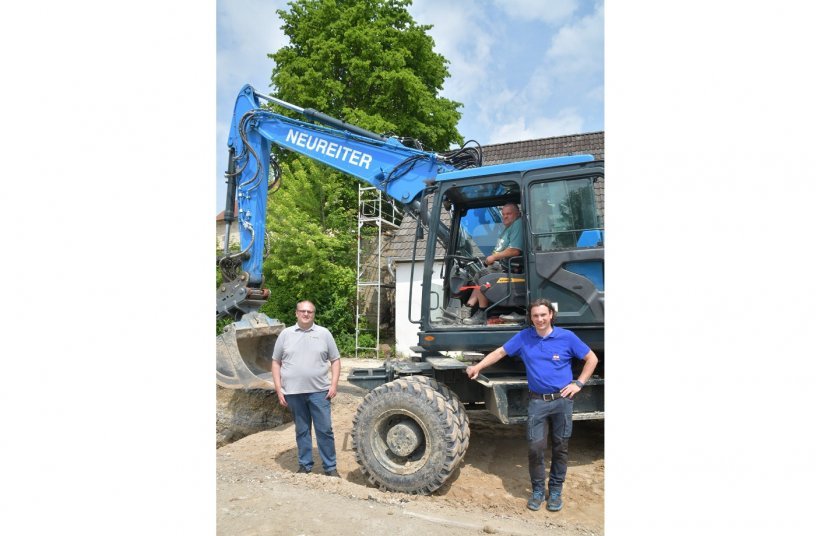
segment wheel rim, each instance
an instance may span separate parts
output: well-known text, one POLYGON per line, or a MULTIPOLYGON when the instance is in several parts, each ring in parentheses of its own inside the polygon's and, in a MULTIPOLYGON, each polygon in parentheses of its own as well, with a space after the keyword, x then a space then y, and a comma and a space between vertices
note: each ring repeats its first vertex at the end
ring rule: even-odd
POLYGON ((372 428, 372 437, 371 444, 373 453, 378 462, 390 471, 397 474, 410 474, 420 470, 427 462, 430 457, 431 450, 427 444, 430 435, 428 430, 419 417, 408 410, 401 409, 387 411, 380 415, 372 428))

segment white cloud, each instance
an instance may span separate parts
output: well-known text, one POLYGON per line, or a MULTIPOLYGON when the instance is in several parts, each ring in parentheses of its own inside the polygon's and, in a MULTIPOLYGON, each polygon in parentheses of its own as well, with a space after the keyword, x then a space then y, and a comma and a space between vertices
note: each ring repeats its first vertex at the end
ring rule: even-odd
POLYGON ((560 28, 552 40, 552 44, 546 53, 546 57, 554 73, 560 76, 573 75, 578 72, 587 75, 595 75, 603 68, 604 35, 604 9, 603 4, 598 4, 592 13, 573 24, 560 28))
POLYGON ((580 3, 575 0, 542 1, 538 0, 476 0, 464 9, 461 3, 448 0, 417 0, 410 10, 417 22, 435 25, 430 32, 436 43, 435 50, 449 59, 451 76, 446 83, 444 95, 465 104, 460 130, 466 138, 476 138, 482 143, 488 143, 579 132, 587 120, 583 115, 603 103, 603 2, 580 3), (522 34, 527 41, 521 48, 519 38, 522 34), (530 27, 539 29, 530 34, 530 27), (524 32, 513 31, 524 27, 524 32))
POLYGON ((558 29, 552 37, 550 47, 537 64, 531 65, 532 72, 520 87, 515 88, 512 102, 496 102, 491 104, 492 113, 481 115, 479 119, 485 125, 501 125, 496 129, 490 129, 490 143, 495 143, 568 134, 581 132, 589 120, 591 128, 595 129, 598 120, 602 121, 597 112, 598 106, 603 107, 604 98, 603 77, 603 4, 599 3, 588 15, 558 29), (520 120, 514 113, 524 114, 520 120))
POLYGON ((570 17, 578 8, 578 0, 493 0, 494 5, 506 13, 511 19, 530 20, 539 20, 548 24, 556 24, 562 22, 570 17))
POLYGON ((451 76, 446 80, 442 95, 461 102, 469 98, 480 90, 489 76, 489 69, 492 59, 492 51, 495 44, 497 34, 502 31, 500 26, 492 25, 484 11, 479 9, 463 9, 461 2, 449 0, 416 0, 408 9, 417 24, 434 26, 428 33, 434 39, 434 51, 442 55, 449 61, 448 68, 451 76))
POLYGON ((553 85, 551 79, 546 73, 537 68, 530 77, 528 82, 523 91, 524 96, 528 104, 532 102, 542 102, 551 97, 554 91, 553 85))
POLYGON ((509 88, 503 82, 501 85, 503 89, 485 93, 486 98, 475 103, 478 111, 477 117, 479 122, 484 125, 516 125, 520 116, 534 116, 552 94, 549 78, 541 73, 534 73, 525 86, 521 87, 509 88))
POLYGON ((588 99, 597 101, 603 104, 605 95, 604 87, 603 83, 592 88, 588 91, 586 95, 588 99))
POLYGON ((477 102, 478 116, 479 121, 486 124, 490 124, 500 119, 502 115, 506 115, 508 109, 513 109, 512 105, 513 101, 518 101, 518 91, 510 89, 505 87, 505 88, 489 95, 489 97, 477 102))
POLYGON ((275 52, 289 41, 280 29, 282 21, 274 11, 285 7, 285 0, 243 0, 238 9, 235 2, 231 2, 228 9, 226 0, 222 0, 218 2, 217 17, 217 37, 218 41, 217 64, 219 88, 235 94, 244 83, 252 83, 260 92, 269 88, 269 80, 274 62, 265 55, 275 52))
POLYGON ((492 144, 543 138, 581 132, 583 127, 583 121, 580 115, 571 109, 562 110, 556 117, 535 116, 532 120, 521 117, 510 123, 502 123, 500 127, 492 131, 489 140, 484 144, 492 144))

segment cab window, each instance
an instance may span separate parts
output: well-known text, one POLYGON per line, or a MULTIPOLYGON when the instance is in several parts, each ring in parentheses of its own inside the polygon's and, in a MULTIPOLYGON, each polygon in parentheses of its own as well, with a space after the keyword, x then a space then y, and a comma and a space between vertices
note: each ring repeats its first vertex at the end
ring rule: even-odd
POLYGON ((558 180, 533 184, 530 188, 529 199, 531 230, 535 250, 540 251, 572 248, 603 247, 603 228, 595 209, 593 179, 588 177, 578 179, 558 180))

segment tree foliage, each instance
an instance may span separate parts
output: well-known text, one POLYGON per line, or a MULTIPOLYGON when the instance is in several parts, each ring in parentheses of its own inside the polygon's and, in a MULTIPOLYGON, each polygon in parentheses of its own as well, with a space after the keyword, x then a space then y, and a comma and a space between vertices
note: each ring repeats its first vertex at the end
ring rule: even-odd
POLYGON ((282 28, 291 43, 269 56, 276 62, 272 74, 272 82, 278 97, 303 107, 311 107, 375 132, 393 133, 418 139, 430 150, 447 151, 453 142, 463 143, 456 126, 462 114, 457 110, 462 104, 438 96, 449 73, 446 59, 433 51, 434 40, 426 33, 432 26, 416 24, 407 10, 410 0, 296 0, 289 3, 290 11, 277 11, 284 22, 282 28))
POLYGON ((261 310, 290 325, 295 321, 294 311, 297 302, 306 299, 316 304, 318 322, 337 332, 354 331, 354 309, 356 256, 355 193, 353 199, 348 198, 351 191, 343 183, 349 180, 338 173, 326 171, 324 167, 311 160, 304 158, 282 163, 283 183, 280 189, 270 197, 268 212, 268 229, 270 237, 270 254, 264 262, 264 276, 270 290, 270 299, 261 310))
MULTIPOLYGON (((407 11, 410 0, 292 0, 288 10, 278 11, 290 44, 269 55, 275 62, 271 78, 275 96, 304 108, 310 107, 375 132, 419 139, 427 150, 442 151, 463 140, 457 129, 461 104, 438 96, 448 75, 446 59, 433 51, 433 39, 426 33, 430 26, 417 25, 407 11)), ((294 323, 295 303, 304 298, 316 303, 318 323, 331 329, 345 354, 353 350, 355 300, 357 181, 303 156, 281 154, 282 187, 270 197, 267 216, 271 250, 264 264, 264 275, 272 297, 262 310, 288 324, 294 323)))

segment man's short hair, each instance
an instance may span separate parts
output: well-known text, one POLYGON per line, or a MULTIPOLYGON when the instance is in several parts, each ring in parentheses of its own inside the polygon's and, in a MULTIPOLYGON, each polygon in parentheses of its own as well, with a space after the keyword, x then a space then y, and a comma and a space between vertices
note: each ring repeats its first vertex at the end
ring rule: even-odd
POLYGON ((312 302, 308 300, 303 300, 298 302, 297 301, 296 308, 295 307, 296 311, 300 306, 301 304, 308 303, 312 306, 312 308, 316 310, 316 307, 313 302, 312 302))
POLYGON ((502 208, 507 207, 509 206, 513 208, 516 214, 520 214, 521 212, 519 207, 517 203, 509 202, 509 203, 504 204, 502 208))

